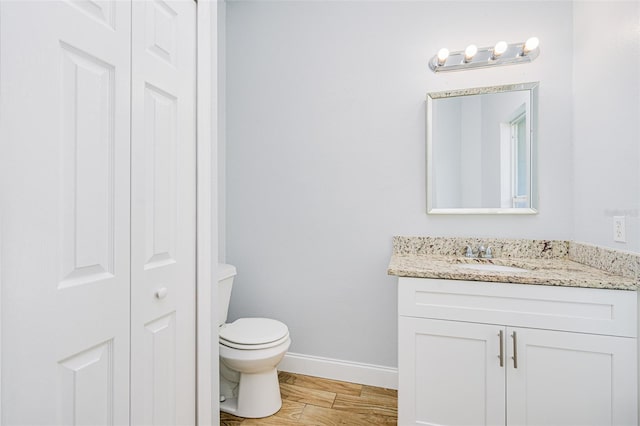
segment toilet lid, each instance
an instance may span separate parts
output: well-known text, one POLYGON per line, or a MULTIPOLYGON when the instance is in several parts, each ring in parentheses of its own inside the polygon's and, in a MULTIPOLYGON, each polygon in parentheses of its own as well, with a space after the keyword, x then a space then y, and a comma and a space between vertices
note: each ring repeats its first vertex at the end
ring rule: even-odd
POLYGON ((288 329, 286 325, 279 321, 265 318, 242 318, 230 323, 222 325, 219 330, 219 339, 229 342, 242 345, 259 345, 277 341, 288 335, 288 329))

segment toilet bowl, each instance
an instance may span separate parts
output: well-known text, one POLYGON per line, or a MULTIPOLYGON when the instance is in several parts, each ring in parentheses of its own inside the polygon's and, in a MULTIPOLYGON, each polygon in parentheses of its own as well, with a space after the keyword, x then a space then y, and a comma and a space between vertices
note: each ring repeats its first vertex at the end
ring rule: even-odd
POLYGON ((278 411, 282 406, 276 367, 284 356, 291 343, 286 325, 276 320, 261 318, 241 318, 230 324, 225 324, 220 327, 220 341, 219 339, 221 394, 226 398, 221 403, 221 410, 241 417, 256 418, 269 416, 278 411))
POLYGON ((284 356, 291 343, 287 326, 280 321, 266 318, 241 318, 231 323, 225 323, 231 291, 232 281, 236 273, 234 266, 219 264, 219 295, 220 305, 219 348, 220 370, 220 410, 239 417, 252 418, 267 417, 277 412, 282 405, 277 372, 277 366, 284 356))

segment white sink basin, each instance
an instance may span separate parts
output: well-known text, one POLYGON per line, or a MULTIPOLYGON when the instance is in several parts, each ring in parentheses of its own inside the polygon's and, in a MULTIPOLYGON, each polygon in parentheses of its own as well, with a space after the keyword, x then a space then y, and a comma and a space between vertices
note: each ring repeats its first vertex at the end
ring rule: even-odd
POLYGON ((526 269, 515 267, 499 265, 491 264, 457 264, 460 268, 476 270, 482 271, 497 272, 528 272, 528 270, 526 269))

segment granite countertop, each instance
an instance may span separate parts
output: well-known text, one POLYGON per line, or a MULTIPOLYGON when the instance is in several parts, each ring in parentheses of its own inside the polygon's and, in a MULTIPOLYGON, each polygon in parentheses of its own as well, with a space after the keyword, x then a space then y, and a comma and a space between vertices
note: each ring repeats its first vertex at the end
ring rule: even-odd
POLYGON ((628 290, 637 290, 640 255, 623 252, 613 253, 609 250, 583 244, 563 241, 535 240, 509 240, 487 239, 485 245, 490 244, 494 251, 494 258, 489 259, 467 258, 462 253, 467 245, 478 247, 480 240, 472 239, 424 237, 394 237, 394 250, 388 269, 388 274, 404 277, 433 278, 457 280, 499 282, 509 283, 628 290), (499 265, 524 269, 524 271, 501 271, 466 269, 465 264, 499 265))

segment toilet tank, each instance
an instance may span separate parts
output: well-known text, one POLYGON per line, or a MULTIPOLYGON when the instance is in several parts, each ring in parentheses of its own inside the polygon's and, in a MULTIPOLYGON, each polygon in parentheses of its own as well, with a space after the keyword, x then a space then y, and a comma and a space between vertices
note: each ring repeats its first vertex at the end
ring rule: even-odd
POLYGON ((218 292, 219 314, 219 318, 218 325, 220 326, 226 322, 232 289, 233 281, 236 274, 236 269, 233 265, 218 263, 218 292))

